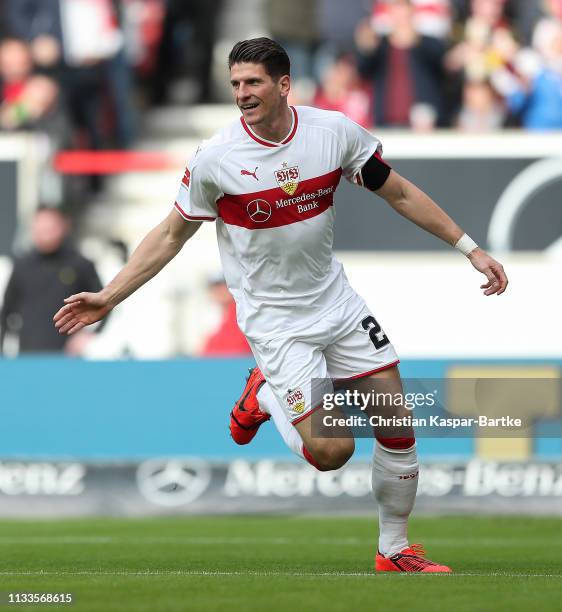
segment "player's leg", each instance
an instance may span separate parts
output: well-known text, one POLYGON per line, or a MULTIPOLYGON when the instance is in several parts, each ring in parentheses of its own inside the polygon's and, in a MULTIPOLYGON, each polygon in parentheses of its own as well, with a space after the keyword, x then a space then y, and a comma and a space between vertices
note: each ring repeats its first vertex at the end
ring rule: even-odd
POLYGON ((231 414, 230 429, 233 439, 240 444, 246 444, 252 439, 262 423, 272 418, 283 439, 293 452, 321 470, 336 469, 345 463, 354 451, 354 443, 351 435, 345 440, 314 438, 311 434, 309 416, 316 404, 313 398, 322 397, 324 391, 332 391, 331 382, 328 378, 324 356, 311 335, 308 340, 277 339, 263 343, 253 343, 253 351, 259 366, 252 371, 241 397, 236 404, 231 414), (322 389, 314 386, 310 381, 319 381, 330 388, 322 389))
MULTIPOLYGON (((409 517, 413 509, 417 492, 419 467, 417 457, 414 433, 411 427, 394 428, 390 427, 377 427, 374 432, 375 438, 372 477, 373 490, 379 509, 379 552, 386 556, 392 556, 408 547, 407 525, 409 517)), ((403 391, 398 367, 396 365, 363 378, 354 380, 349 383, 348 388, 355 390, 367 397, 397 398, 401 396, 403 391)), ((367 412, 370 416, 377 415, 389 420, 393 417, 406 417, 410 412, 400 404, 381 400, 378 405, 369 405, 367 412)))
MULTIPOLYGON (((336 435, 335 428, 322 426, 322 419, 315 418, 315 412, 314 408, 320 404, 320 399, 303 418, 298 420, 294 425, 303 441, 307 460, 321 471, 327 471, 339 469, 351 458, 355 449, 354 437, 350 429, 346 427, 338 427, 336 435)), ((330 416, 336 418, 344 415, 335 407, 331 412, 330 416)))
POLYGON ((237 444, 242 445, 248 444, 254 438, 260 426, 268 420, 272 419, 281 436, 289 448, 296 454, 302 458, 306 458, 302 440, 298 432, 288 419, 271 388, 258 366, 251 369, 243 391, 239 399, 235 404, 230 417, 230 435, 237 444))
MULTIPOLYGON (((372 475, 373 491, 379 507, 379 550, 376 561, 377 571, 399 571, 436 572, 451 571, 445 566, 441 566, 422 557, 418 548, 409 547, 407 535, 408 519, 414 505, 418 481, 418 463, 413 428, 405 426, 395 426, 377 427, 372 475)), ((393 398, 394 401, 380 401, 368 407, 369 417, 374 414, 387 418, 386 424, 391 422, 391 417, 402 417, 411 415, 401 400, 403 391, 397 364, 397 355, 389 340, 374 317, 359 300, 354 304, 352 300, 340 316, 343 322, 341 332, 325 352, 329 374, 337 381, 337 386, 361 393, 364 398, 393 398)))
POLYGON ((363 378, 353 381, 352 386, 365 397, 383 398, 368 407, 369 416, 378 415, 384 417, 383 423, 391 423, 377 426, 375 430, 375 449, 373 462, 372 481, 373 491, 379 507, 379 543, 375 566, 378 571, 394 571, 431 573, 452 571, 448 567, 426 559, 420 545, 408 545, 408 520, 414 506, 417 491, 419 471, 413 427, 406 425, 393 426, 392 419, 411 416, 411 411, 404 407, 402 383, 397 365, 363 378))

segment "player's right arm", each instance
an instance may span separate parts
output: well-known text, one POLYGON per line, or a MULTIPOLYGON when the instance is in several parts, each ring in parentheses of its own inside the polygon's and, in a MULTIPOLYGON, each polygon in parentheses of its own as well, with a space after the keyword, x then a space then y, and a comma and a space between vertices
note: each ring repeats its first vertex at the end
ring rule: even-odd
POLYGON ((201 221, 186 221, 176 209, 172 209, 168 216, 148 233, 134 252, 127 263, 111 282, 99 292, 95 293, 84 292, 70 296, 64 300, 65 304, 54 316, 55 327, 63 334, 71 335, 86 326, 101 320, 116 306, 157 274, 178 254, 187 240, 192 237, 201 225, 201 221))

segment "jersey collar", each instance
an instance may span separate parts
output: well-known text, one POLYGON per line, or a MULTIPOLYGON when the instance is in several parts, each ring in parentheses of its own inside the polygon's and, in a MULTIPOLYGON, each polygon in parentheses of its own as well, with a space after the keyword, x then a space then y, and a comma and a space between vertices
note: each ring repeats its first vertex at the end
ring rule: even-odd
POLYGON ((261 145, 269 147, 278 147, 286 144, 291 141, 297 131, 298 123, 298 115, 294 106, 290 106, 293 116, 292 126, 288 134, 284 140, 280 142, 269 141, 257 135, 245 121, 243 116, 240 117, 242 125, 250 137, 261 145))

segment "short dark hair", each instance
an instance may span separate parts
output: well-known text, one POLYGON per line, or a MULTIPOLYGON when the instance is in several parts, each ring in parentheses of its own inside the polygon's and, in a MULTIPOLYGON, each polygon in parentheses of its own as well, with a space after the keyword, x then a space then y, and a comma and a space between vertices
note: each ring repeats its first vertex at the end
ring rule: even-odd
POLYGON ((268 75, 275 79, 285 75, 290 75, 290 60, 284 48, 278 42, 266 37, 260 37, 237 42, 232 49, 228 58, 228 64, 229 70, 235 63, 250 63, 263 64, 268 75))

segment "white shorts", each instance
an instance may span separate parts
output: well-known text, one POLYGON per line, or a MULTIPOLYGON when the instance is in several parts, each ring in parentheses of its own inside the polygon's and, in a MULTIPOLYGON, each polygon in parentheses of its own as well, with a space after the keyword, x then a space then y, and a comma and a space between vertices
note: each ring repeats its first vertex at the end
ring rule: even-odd
POLYGON ((304 419, 321 404, 323 394, 333 392, 333 382, 359 378, 396 365, 399 361, 394 348, 361 298, 357 294, 339 307, 325 314, 307 328, 261 342, 249 341, 258 365, 290 421, 295 424, 304 419))

